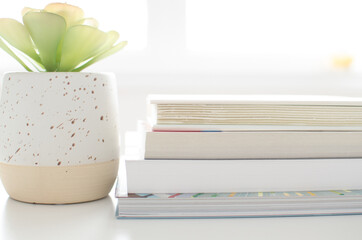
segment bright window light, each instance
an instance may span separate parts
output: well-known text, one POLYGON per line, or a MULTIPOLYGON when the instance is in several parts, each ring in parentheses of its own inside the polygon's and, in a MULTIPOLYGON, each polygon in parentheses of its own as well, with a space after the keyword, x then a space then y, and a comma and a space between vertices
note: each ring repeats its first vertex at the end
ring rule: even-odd
POLYGON ((362 55, 362 33, 361 29, 362 17, 360 10, 362 6, 361 1, 355 0, 307 0, 301 1, 279 0, 254 0, 250 1, 224 0, 186 0, 186 43, 188 51, 248 55, 283 55, 306 56, 322 56, 336 54, 362 55))

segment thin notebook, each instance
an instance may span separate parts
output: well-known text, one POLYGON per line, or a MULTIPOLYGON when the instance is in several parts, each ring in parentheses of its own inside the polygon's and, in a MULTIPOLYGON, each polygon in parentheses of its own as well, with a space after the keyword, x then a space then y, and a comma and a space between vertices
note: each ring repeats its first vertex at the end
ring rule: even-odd
POLYGON ((119 219, 142 219, 163 218, 167 219, 178 218, 233 218, 256 217, 278 217, 301 216, 353 215, 362 214, 362 190, 340 190, 318 191, 271 192, 240 192, 218 193, 133 193, 125 194, 125 186, 124 181, 119 180, 117 184, 116 195, 118 202, 115 216, 119 219))

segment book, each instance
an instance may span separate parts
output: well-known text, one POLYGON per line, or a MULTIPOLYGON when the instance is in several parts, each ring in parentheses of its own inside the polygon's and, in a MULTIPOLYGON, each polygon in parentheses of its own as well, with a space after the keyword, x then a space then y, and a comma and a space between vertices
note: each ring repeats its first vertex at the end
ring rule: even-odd
POLYGON ((334 215, 341 215, 362 214, 362 190, 331 190, 329 191, 303 191, 281 192, 235 192, 213 193, 165 193, 161 194, 153 193, 131 193, 126 196, 118 196, 118 203, 116 207, 116 218, 121 219, 134 218, 138 219, 153 218, 225 218, 248 217, 309 216, 334 215))
POLYGON ((127 157, 125 161, 125 166, 127 178, 127 188, 129 193, 186 193, 241 192, 264 192, 287 191, 316 191, 334 189, 362 189, 362 158, 330 159, 300 159, 228 160, 131 160, 127 157))
POLYGON ((203 94, 205 95, 175 94, 170 95, 166 94, 152 94, 148 96, 149 103, 154 104, 241 104, 239 103, 248 104, 265 104, 272 105, 277 104, 300 105, 318 105, 341 106, 345 105, 360 106, 362 105, 362 98, 356 97, 341 96, 331 95, 300 95, 274 94, 252 95, 245 94, 239 95, 224 95, 220 94, 216 95, 211 95, 203 94))
POLYGON ((147 132, 145 143, 145 159, 249 159, 298 158, 345 158, 362 157, 362 131, 243 131, 237 132, 147 132))
POLYGON ((190 124, 184 125, 175 125, 171 124, 163 125, 154 124, 153 126, 149 125, 148 128, 150 131, 157 132, 248 132, 246 131, 255 132, 271 132, 292 131, 296 132, 297 131, 319 132, 326 131, 362 131, 362 126, 308 126, 286 125, 214 125, 202 124, 194 125, 190 124))
POLYGON ((335 96, 278 95, 151 95, 149 98, 149 118, 152 125, 250 125, 305 126, 348 127, 362 127, 362 98, 335 96))

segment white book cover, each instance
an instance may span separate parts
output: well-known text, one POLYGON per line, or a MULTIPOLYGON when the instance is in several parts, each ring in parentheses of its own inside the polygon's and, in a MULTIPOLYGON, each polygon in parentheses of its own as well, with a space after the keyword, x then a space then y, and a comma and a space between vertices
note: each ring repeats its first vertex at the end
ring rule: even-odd
POLYGON ((153 104, 277 104, 300 105, 341 105, 358 106, 362 106, 362 98, 342 96, 313 95, 149 95, 148 99, 148 103, 153 104))
POLYGON ((145 158, 148 159, 277 159, 300 158, 354 158, 362 157, 362 131, 337 131, 333 132, 325 131, 313 131, 309 132, 305 131, 268 131, 264 132, 260 131, 246 131, 242 132, 147 132, 145 142, 145 158))
POLYGON ((212 192, 260 192, 287 191, 312 191, 336 189, 362 189, 362 159, 293 159, 235 160, 126 160, 127 180, 128 192, 137 193, 178 193, 199 192, 203 193, 212 192))

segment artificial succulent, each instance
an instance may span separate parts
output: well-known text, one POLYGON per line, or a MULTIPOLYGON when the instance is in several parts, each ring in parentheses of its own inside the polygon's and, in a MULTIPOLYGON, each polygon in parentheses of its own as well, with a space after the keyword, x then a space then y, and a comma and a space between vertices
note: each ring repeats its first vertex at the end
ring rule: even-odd
POLYGON ((85 18, 83 10, 78 7, 63 3, 51 3, 41 10, 29 8, 24 8, 22 12, 23 18, 23 24, 14 19, 6 18, 0 18, 0 47, 19 62, 28 72, 33 70, 51 72, 78 72, 98 61, 122 49, 128 43, 125 41, 117 42, 119 34, 115 31, 104 32, 98 29, 98 22, 93 18, 85 18))

